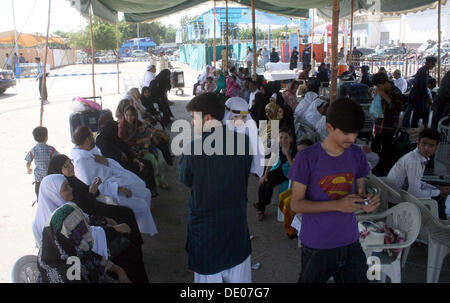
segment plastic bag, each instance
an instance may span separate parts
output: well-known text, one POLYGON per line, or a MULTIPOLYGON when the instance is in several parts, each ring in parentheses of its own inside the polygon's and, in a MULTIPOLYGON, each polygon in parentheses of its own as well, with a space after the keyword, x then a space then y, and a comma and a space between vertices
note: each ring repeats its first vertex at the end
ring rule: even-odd
POLYGON ((369 109, 369 113, 376 119, 384 118, 384 111, 381 102, 381 96, 377 93, 372 102, 369 109))

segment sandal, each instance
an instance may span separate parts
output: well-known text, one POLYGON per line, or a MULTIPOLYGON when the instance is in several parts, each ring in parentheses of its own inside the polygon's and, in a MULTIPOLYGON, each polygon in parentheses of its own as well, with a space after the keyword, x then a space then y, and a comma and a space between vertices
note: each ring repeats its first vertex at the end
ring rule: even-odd
POLYGON ((159 186, 163 189, 169 189, 170 188, 168 184, 164 182, 160 182, 159 186))
POLYGON ((257 219, 258 221, 262 221, 264 218, 264 212, 260 211, 256 211, 258 212, 256 213, 257 219))

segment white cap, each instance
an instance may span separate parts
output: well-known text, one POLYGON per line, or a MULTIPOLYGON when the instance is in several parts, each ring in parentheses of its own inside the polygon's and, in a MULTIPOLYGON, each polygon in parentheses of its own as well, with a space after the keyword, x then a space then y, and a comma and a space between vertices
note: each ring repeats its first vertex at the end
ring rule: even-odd
POLYGON ((271 97, 271 98, 276 99, 277 99, 277 95, 275 92, 271 97))
POLYGON ((153 65, 148 65, 147 67, 147 71, 150 70, 153 65))

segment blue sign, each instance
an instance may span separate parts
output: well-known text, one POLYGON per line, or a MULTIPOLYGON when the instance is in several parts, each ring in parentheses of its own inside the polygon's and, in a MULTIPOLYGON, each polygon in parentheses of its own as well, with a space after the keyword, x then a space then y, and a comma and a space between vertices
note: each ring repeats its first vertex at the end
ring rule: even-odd
POLYGON ((311 31, 311 20, 309 19, 307 20, 300 20, 300 35, 310 35, 311 31))

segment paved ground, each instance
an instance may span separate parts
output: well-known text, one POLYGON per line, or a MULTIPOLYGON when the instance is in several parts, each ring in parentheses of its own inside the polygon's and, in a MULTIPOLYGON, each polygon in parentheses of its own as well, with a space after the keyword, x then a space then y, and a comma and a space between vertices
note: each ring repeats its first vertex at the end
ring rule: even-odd
MULTIPOLYGON (((31 79, 26 79, 0 97, 0 141, 2 145, 0 178, 2 197, 0 204, 0 242, 2 246, 0 253, 0 282, 11 282, 11 268, 17 259, 26 254, 37 254, 31 230, 31 225, 37 208, 31 206, 35 198, 32 175, 27 175, 24 158, 28 150, 35 144, 30 131, 39 124, 39 108, 37 82, 31 79)), ((193 274, 187 270, 187 255, 185 250, 188 190, 177 180, 177 159, 174 166, 167 169, 167 180, 171 187, 169 191, 160 190, 160 196, 152 201, 152 211, 160 233, 152 237, 145 236, 144 252, 146 269, 152 282, 193 282, 193 274)), ((268 206, 266 219, 262 222, 256 221, 255 211, 249 202, 248 210, 249 232, 256 236, 252 243, 252 264, 261 263, 260 270, 253 270, 253 282, 294 283, 298 278, 300 258, 296 240, 289 240, 284 233, 283 225, 276 220, 277 208, 275 204, 268 206)), ((92 83, 89 75, 88 76, 49 78, 48 86, 50 105, 45 106, 44 124, 49 130, 49 144, 54 146, 60 153, 69 154, 72 147, 68 119, 71 112, 72 99, 77 96, 92 96, 92 83)), ((121 95, 117 95, 117 75, 96 76, 97 94, 103 95, 103 107, 114 111, 126 88, 139 83, 146 68, 146 62, 121 63, 121 95)), ((416 244, 412 247, 403 275, 403 282, 424 282, 426 273, 427 247, 416 244)), ((169 99, 175 102, 172 110, 177 118, 189 119, 185 109, 186 102, 191 99, 192 85, 199 73, 183 66, 186 85, 185 96, 170 95, 169 99)), ((54 73, 90 72, 90 65, 76 65, 62 68, 54 73)), ((248 192, 249 201, 254 202, 257 197, 257 179, 251 176, 248 192)), ((441 275, 440 282, 450 282, 450 263, 447 257, 441 275)), ((116 64, 96 65, 96 72, 116 71, 116 64)))

